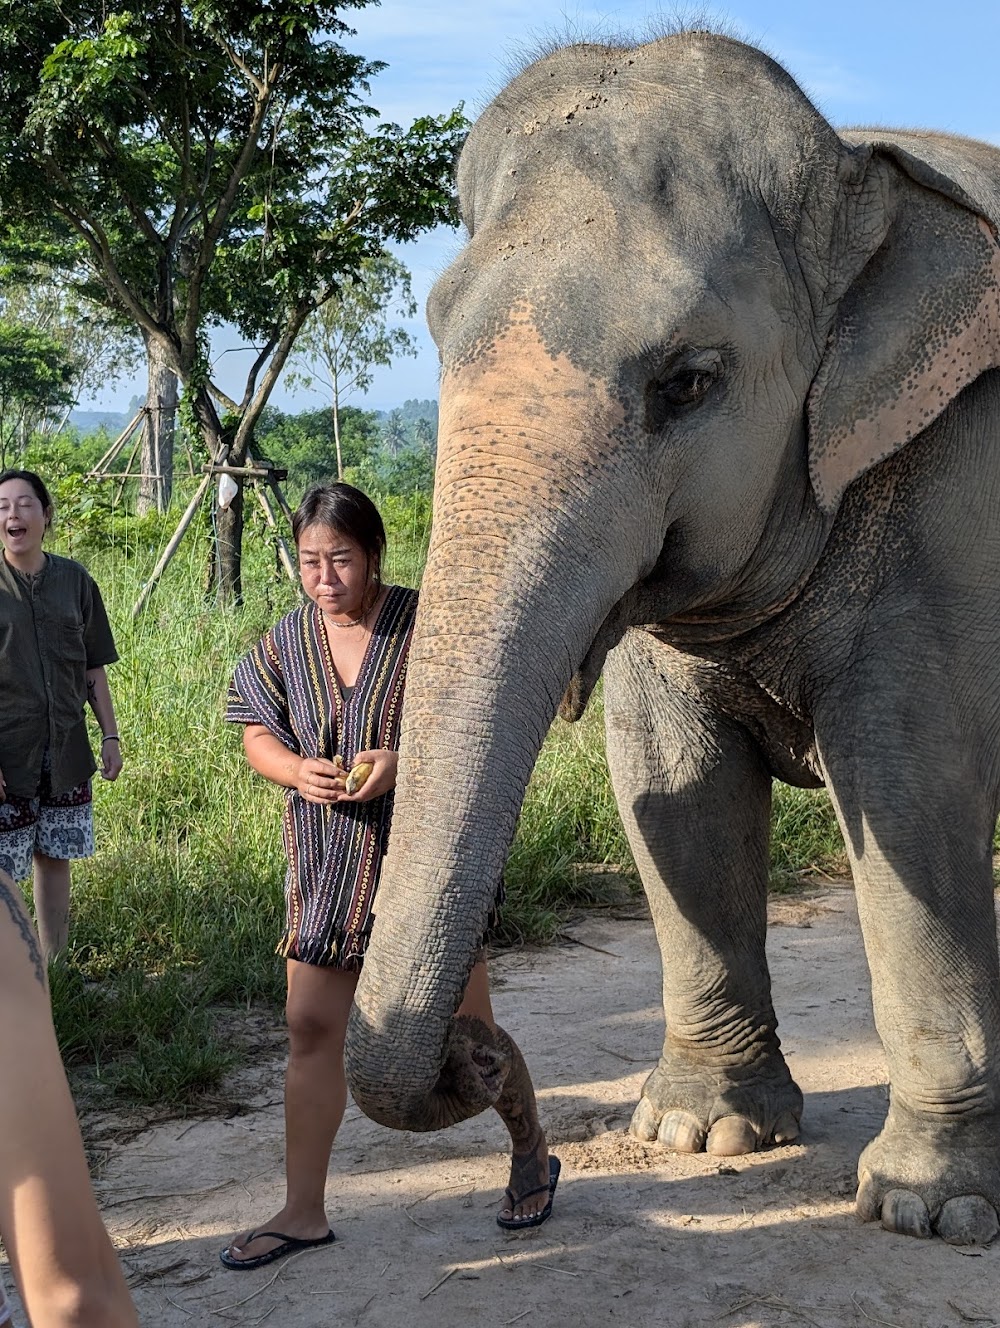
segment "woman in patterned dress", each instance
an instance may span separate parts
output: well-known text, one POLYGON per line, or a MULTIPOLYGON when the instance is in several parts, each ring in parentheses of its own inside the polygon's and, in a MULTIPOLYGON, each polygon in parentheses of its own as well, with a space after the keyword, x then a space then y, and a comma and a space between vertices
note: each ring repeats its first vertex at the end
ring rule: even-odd
MULTIPOLYGON (((285 928, 278 949, 286 959, 289 1054, 285 1085, 286 1203, 269 1221, 235 1238, 219 1255, 225 1267, 254 1269, 292 1252, 333 1242, 323 1200, 331 1148, 345 1109, 344 1039, 356 985, 373 922, 373 902, 389 833, 407 658, 417 600, 416 591, 380 582, 386 534, 377 509, 362 492, 340 482, 309 491, 292 522, 303 589, 310 602, 285 616, 235 668, 226 719, 244 725, 244 750, 252 768, 287 791, 282 831, 288 862, 285 928), (366 782, 355 792, 347 792, 347 772, 363 764, 372 766, 366 782)), ((504 1094, 497 1107, 514 1141, 510 1185, 498 1216, 501 1226, 537 1226, 549 1213, 559 1162, 549 1157, 528 1075, 515 1048, 516 1089, 504 1094)), ((494 1028, 485 961, 474 966, 459 1013, 478 1016, 494 1028)))

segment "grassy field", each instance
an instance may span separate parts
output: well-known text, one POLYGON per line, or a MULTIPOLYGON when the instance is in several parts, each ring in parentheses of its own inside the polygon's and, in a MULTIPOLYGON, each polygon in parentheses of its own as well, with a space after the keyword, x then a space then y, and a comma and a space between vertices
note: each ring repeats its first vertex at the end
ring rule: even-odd
MULTIPOLYGON (((222 722, 224 694, 233 663, 275 619, 297 602, 297 593, 276 571, 274 550, 265 528, 254 520, 246 541, 246 603, 238 611, 207 604, 201 590, 210 542, 204 521, 189 534, 142 617, 133 625, 130 610, 177 517, 109 520, 102 508, 84 505, 70 490, 54 547, 84 560, 100 583, 113 620, 121 661, 110 670, 125 758, 125 772, 114 786, 95 779, 98 854, 74 868, 73 919, 68 960, 53 967, 53 1005, 62 1050, 99 1099, 185 1106, 217 1088, 239 1051, 216 1034, 212 1007, 263 1002, 281 1006, 284 970, 272 951, 280 928, 284 863, 279 841, 280 792, 250 772, 243 758, 238 731, 222 722)), ((604 755, 600 696, 577 726, 556 721, 536 768, 507 870, 507 898, 497 942, 550 941, 573 909, 621 895, 623 881, 634 886, 634 869, 611 793, 604 755), (609 864, 618 872, 588 872, 590 864, 609 864)), ((843 846, 828 803, 823 795, 778 788, 774 816, 774 882, 780 887, 794 871, 841 866, 843 846)), ((418 583, 430 521, 427 500, 388 498, 381 505, 391 534, 387 578, 409 584, 418 583)))

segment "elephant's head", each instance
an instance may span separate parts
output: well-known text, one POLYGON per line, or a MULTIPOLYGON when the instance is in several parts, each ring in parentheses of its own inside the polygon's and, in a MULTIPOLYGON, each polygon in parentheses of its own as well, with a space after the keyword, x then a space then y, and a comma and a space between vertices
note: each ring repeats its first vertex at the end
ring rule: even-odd
POLYGON ((578 714, 609 649, 629 624, 659 622, 680 641, 732 637, 782 609, 817 563, 847 485, 913 437, 998 355, 997 237, 958 185, 900 150, 838 136, 779 67, 759 52, 717 35, 684 33, 629 50, 587 44, 558 50, 523 70, 476 123, 460 160, 459 187, 469 243, 434 288, 427 311, 444 367, 433 533, 410 662, 395 818, 373 942, 360 983, 347 1054, 352 1090, 367 1114, 401 1128, 435 1128, 482 1109, 497 1094, 499 1062, 481 1033, 452 1020, 504 866, 528 777, 561 698, 578 714))

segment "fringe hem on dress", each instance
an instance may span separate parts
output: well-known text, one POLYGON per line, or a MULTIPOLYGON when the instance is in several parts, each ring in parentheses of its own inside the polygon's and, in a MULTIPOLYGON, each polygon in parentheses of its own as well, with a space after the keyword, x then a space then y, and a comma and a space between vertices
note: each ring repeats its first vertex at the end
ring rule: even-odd
POLYGON ((339 931, 329 938, 316 937, 304 939, 286 929, 274 951, 283 958, 320 967, 328 967, 353 972, 360 972, 370 939, 370 928, 362 933, 339 931))

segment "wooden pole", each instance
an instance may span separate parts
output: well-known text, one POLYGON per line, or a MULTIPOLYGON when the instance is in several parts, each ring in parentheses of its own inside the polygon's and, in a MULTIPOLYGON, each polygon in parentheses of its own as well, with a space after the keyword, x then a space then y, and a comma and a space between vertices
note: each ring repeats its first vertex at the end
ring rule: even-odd
POLYGON ((187 528, 190 524, 201 501, 214 476, 209 471, 202 479, 178 525, 148 581, 144 585, 132 612, 132 619, 136 619, 144 607, 179 545, 187 528))
POLYGON ((143 431, 140 429, 131 453, 126 464, 126 471, 124 475, 120 476, 121 481, 114 499, 116 505, 121 499, 133 465, 142 443, 143 439, 143 431))
POLYGON ((294 562, 287 544, 279 529, 273 508, 267 494, 260 488, 255 485, 255 492, 269 526, 275 533, 279 556, 286 573, 293 584, 297 584, 298 578, 294 562))
POLYGON ((273 476, 269 476, 267 482, 273 493, 286 519, 291 527, 293 515, 282 490, 273 476))
MULTIPOLYGON (((292 512, 271 468, 266 471, 265 478, 268 485, 271 489, 280 508, 291 528, 292 522, 292 512)), ((246 460, 249 466, 256 465, 253 457, 248 448, 246 460)))
POLYGON ((210 471, 215 474, 228 474, 234 476, 241 476, 247 479, 268 479, 275 475, 282 477, 287 477, 287 470, 274 470, 270 468, 250 465, 234 466, 221 464, 205 465, 201 469, 210 471))
POLYGON ((96 464, 90 474, 93 475, 105 469, 122 449, 139 422, 144 416, 147 408, 143 406, 131 421, 115 440, 96 464))

